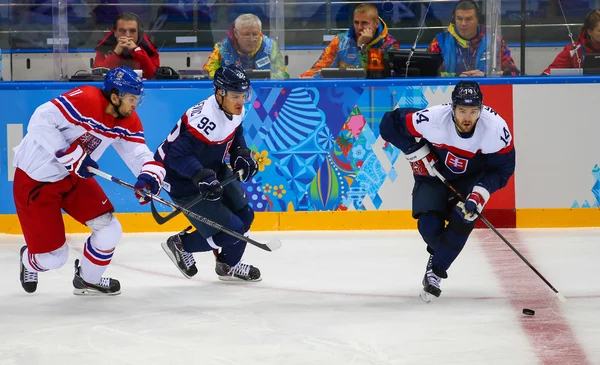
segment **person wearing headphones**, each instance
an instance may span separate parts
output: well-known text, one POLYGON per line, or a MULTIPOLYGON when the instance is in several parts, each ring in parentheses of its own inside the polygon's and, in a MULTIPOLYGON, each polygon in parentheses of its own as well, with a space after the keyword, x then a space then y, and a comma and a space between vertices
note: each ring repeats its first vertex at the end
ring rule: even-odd
POLYGON ((385 53, 391 50, 399 50, 399 43, 389 33, 388 28, 384 21, 379 16, 377 7, 369 3, 362 3, 355 8, 353 15, 353 26, 341 33, 337 34, 325 49, 319 58, 310 69, 301 74, 299 78, 321 78, 321 69, 331 67, 366 68, 368 50, 377 48, 381 49, 385 53))
POLYGON ((550 69, 557 68, 583 68, 583 61, 586 54, 595 54, 600 53, 600 10, 595 9, 588 13, 580 30, 579 36, 577 41, 567 45, 556 57, 552 63, 543 71, 542 75, 550 75, 550 69))
MULTIPOLYGON (((451 22, 446 31, 437 34, 429 46, 428 51, 441 54, 443 61, 441 68, 441 76, 485 76, 486 66, 486 49, 487 37, 485 33, 485 27, 478 23, 481 17, 478 5, 472 0, 460 0, 453 9, 451 22)), ((515 76, 521 74, 511 56, 510 50, 503 39, 501 39, 500 53, 502 75, 509 76, 515 76)))
POLYGON ((93 67, 104 67, 112 69, 122 66, 127 66, 135 70, 140 68, 143 72, 143 78, 148 79, 153 79, 156 68, 160 66, 159 52, 154 45, 140 27, 138 17, 132 13, 122 13, 116 19, 112 29, 96 47, 96 55, 93 67))

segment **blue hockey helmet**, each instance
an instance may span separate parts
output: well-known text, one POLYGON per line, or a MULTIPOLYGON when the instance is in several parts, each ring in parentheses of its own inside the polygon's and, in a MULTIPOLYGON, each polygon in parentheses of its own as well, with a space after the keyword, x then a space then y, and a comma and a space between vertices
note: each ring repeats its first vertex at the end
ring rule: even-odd
POLYGON ((455 87, 452 93, 452 104, 454 108, 458 105, 469 106, 476 106, 481 107, 483 100, 483 95, 481 91, 478 83, 474 81, 459 81, 455 87))
POLYGON ((121 66, 109 71, 105 76, 103 90, 105 95, 109 95, 113 89, 117 90, 120 96, 126 93, 142 97, 144 89, 142 79, 130 68, 126 66, 121 66))
POLYGON ((222 66, 214 73, 213 83, 215 90, 222 90, 220 95, 224 96, 227 91, 238 93, 244 93, 248 94, 251 90, 250 85, 250 80, 247 76, 242 68, 236 64, 231 65, 222 66))

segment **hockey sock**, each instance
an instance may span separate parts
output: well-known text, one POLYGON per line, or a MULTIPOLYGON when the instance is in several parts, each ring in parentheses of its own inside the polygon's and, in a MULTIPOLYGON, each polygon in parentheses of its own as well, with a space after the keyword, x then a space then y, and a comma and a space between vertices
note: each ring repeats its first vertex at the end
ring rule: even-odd
POLYGON ((48 253, 30 254, 28 248, 25 249, 22 259, 23 264, 28 271, 33 271, 42 272, 62 267, 68 261, 68 247, 66 243, 58 249, 48 253))
POLYGON ((470 224, 465 223, 459 215, 455 212, 453 212, 450 218, 450 222, 442 234, 439 245, 435 250, 432 261, 432 267, 437 275, 442 277, 447 276, 447 271, 452 264, 456 259, 464 247, 470 234, 474 227, 474 223, 470 224))
POLYGON ((86 240, 84 248, 83 256, 80 262, 80 275, 85 282, 93 284, 98 284, 109 263, 111 262, 114 251, 114 247, 107 249, 102 249, 95 246, 92 242, 94 238, 93 235, 86 240))
POLYGON ((250 230, 252 222, 253 222, 254 218, 254 212, 252 208, 248 205, 247 205, 239 211, 234 213, 241 221, 244 227, 242 232, 246 232, 250 230))
POLYGON ((223 247, 221 251, 218 256, 218 261, 223 262, 232 267, 236 265, 240 262, 245 250, 247 243, 244 241, 239 241, 233 245, 223 247))
POLYGON ((428 250, 430 253, 434 251, 439 244, 440 237, 444 229, 445 221, 440 217, 434 213, 425 213, 419 215, 418 220, 418 229, 423 239, 428 245, 428 250))
POLYGON ((219 247, 213 247, 208 243, 206 238, 202 236, 200 232, 196 230, 196 231, 189 233, 184 234, 181 238, 183 247, 185 251, 189 253, 198 252, 203 252, 210 251, 219 247))

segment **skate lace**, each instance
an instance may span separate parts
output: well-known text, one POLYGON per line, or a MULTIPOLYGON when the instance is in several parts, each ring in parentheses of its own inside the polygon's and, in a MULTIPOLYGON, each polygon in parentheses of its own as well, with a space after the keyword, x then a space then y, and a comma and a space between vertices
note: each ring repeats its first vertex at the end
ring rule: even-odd
POLYGON ((97 285, 107 288, 111 287, 110 286, 110 278, 108 278, 102 277, 99 284, 97 285))
POLYGON ((25 270, 24 277, 24 282, 37 282, 38 280, 38 273, 34 271, 25 270))
POLYGON ((437 288, 440 288, 441 278, 435 274, 432 270, 428 270, 426 273, 427 276, 427 280, 428 284, 433 286, 437 288))
POLYGON ((251 265, 242 263, 243 262, 239 262, 239 263, 230 269, 228 273, 230 275, 236 275, 236 274, 240 276, 247 277, 249 276, 249 272, 251 267, 251 265))
POLYGON ((196 263, 194 258, 193 254, 183 251, 181 251, 182 258, 187 269, 188 268, 189 270, 190 267, 196 263))

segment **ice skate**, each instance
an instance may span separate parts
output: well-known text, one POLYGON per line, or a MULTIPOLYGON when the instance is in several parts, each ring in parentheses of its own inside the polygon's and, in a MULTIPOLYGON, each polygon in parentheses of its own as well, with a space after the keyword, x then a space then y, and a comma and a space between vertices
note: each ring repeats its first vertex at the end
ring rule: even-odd
POLYGON ((20 251, 20 281, 23 288, 27 293, 33 293, 36 291, 38 282, 38 273, 35 271, 29 271, 23 264, 23 256, 25 249, 26 251, 27 246, 23 246, 20 251))
POLYGON ((433 256, 430 256, 428 262, 425 275, 422 282, 423 286, 422 291, 420 295, 421 299, 427 303, 429 303, 435 298, 439 297, 441 294, 440 284, 442 278, 437 275, 433 272, 432 265, 432 260, 433 256))
POLYGON ((195 260, 192 253, 184 251, 181 238, 187 231, 190 227, 189 228, 179 233, 168 238, 166 242, 161 243, 162 248, 179 270, 186 278, 190 278, 196 275, 198 271, 195 264, 195 260))
POLYGON ((73 283, 74 288, 73 293, 76 295, 91 295, 98 296, 103 295, 107 296, 120 295, 120 285, 119 281, 115 279, 102 277, 98 284, 92 284, 85 281, 83 279, 80 275, 80 269, 79 262, 78 258, 75 262, 75 273, 73 283))
POLYGON ((236 281, 257 282, 262 280, 260 270, 254 266, 240 262, 236 265, 232 267, 218 260, 217 259, 216 264, 215 271, 219 279, 225 281, 236 281))

